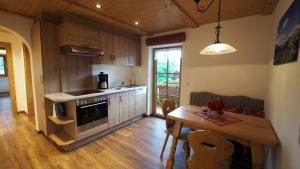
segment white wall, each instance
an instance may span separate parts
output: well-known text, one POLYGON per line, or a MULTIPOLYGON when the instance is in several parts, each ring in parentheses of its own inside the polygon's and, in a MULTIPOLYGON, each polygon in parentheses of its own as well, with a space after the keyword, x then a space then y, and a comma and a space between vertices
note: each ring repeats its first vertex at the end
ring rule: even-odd
POLYGON ((24 68, 23 52, 22 41, 20 38, 13 34, 6 33, 0 32, 0 41, 4 42, 8 42, 11 44, 12 50, 14 72, 15 84, 16 95, 17 107, 17 111, 23 111, 28 112, 27 109, 27 105, 26 88, 24 68))
POLYGON ((20 38, 24 41, 24 43, 28 45, 30 49, 29 49, 31 53, 32 42, 31 39, 31 27, 33 23, 33 20, 26 17, 20 16, 21 15, 16 15, 4 12, 5 11, 0 11, 0 27, 7 30, 12 32, 16 34, 20 38))
POLYGON ((9 92, 9 86, 8 77, 0 77, 0 94, 2 92, 6 93, 4 92, 9 92))
MULTIPOLYGON (((130 84, 131 76, 133 76, 133 69, 130 67, 125 66, 109 65, 94 65, 92 66, 93 74, 95 77, 100 73, 98 72, 103 72, 106 74, 108 74, 108 83, 109 87, 113 87, 120 86, 123 80, 125 84, 130 84)), ((96 83, 95 86, 96 88, 96 83)))
MULTIPOLYGON (((182 75, 181 104, 189 104, 189 96, 192 91, 209 91, 226 95, 244 95, 256 98, 263 99, 265 98, 267 88, 269 64, 273 50, 270 43, 272 34, 268 32, 271 23, 270 16, 251 16, 253 17, 242 18, 224 22, 222 22, 221 41, 228 43, 237 48, 238 52, 230 54, 215 56, 208 56, 200 55, 199 53, 201 49, 215 41, 214 30, 215 24, 210 24, 201 26, 195 29, 188 29, 176 31, 176 32, 185 31, 186 33, 186 40, 183 44, 182 75)), ((142 66, 134 68, 134 72, 138 83, 147 84, 148 57, 149 49, 145 44, 144 37, 142 43, 142 66)))
MULTIPOLYGON (((267 168, 282 169, 300 169, 300 103, 299 105, 300 98, 300 63, 298 57, 298 61, 291 63, 277 66, 273 66, 271 61, 270 64, 270 77, 269 81, 267 97, 266 102, 266 111, 269 118, 276 132, 281 143, 281 145, 278 149, 268 152, 267 163, 267 168)), ((280 0, 274 12, 274 16, 272 24, 272 29, 269 29, 273 36, 272 39, 273 50, 274 49, 278 22, 292 2, 292 0, 280 0)))
MULTIPOLYGON (((31 30, 33 23, 33 19, 32 19, 18 15, 16 15, 0 11, 0 27, 3 29, 5 29, 12 32, 21 39, 27 45, 30 55, 31 56, 32 56, 32 41, 31 36, 32 38, 31 30)), ((33 94, 35 114, 36 119, 40 118, 39 117, 36 106, 36 96, 35 85, 33 82, 32 87, 33 85, 33 94)), ((36 130, 39 130, 38 120, 36 120, 36 130)), ((31 70, 34 71, 34 69, 33 64, 31 64, 31 70)), ((32 73, 32 81, 34 82, 34 76, 32 73)), ((32 58, 34 57, 31 57, 31 62, 32 63, 33 63, 32 58)))

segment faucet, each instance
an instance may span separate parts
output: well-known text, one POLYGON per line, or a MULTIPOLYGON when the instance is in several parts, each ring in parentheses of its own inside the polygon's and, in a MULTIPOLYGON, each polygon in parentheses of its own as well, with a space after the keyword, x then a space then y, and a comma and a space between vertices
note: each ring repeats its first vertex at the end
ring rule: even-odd
POLYGON ((122 81, 121 86, 123 88, 125 84, 124 81, 122 81))

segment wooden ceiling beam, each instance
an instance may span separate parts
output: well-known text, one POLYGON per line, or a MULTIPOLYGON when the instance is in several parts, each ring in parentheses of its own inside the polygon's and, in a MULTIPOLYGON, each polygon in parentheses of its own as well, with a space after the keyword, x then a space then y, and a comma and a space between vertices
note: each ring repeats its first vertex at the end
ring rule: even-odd
POLYGON ((272 14, 278 2, 278 0, 267 0, 267 2, 264 8, 263 15, 266 16, 264 15, 268 15, 272 14))
POLYGON ((194 28, 199 27, 199 23, 181 6, 176 0, 170 0, 170 2, 174 4, 177 8, 183 15, 186 19, 187 22, 189 26, 190 27, 194 28))
POLYGON ((133 25, 127 23, 123 21, 110 16, 106 15, 99 11, 95 9, 91 9, 83 5, 82 5, 75 0, 62 0, 64 1, 68 3, 69 3, 69 7, 71 10, 73 5, 74 6, 77 8, 79 8, 90 12, 99 16, 100 20, 103 20, 103 22, 112 23, 126 30, 128 30, 132 32, 136 33, 140 35, 153 35, 149 32, 145 31, 140 28, 133 25))

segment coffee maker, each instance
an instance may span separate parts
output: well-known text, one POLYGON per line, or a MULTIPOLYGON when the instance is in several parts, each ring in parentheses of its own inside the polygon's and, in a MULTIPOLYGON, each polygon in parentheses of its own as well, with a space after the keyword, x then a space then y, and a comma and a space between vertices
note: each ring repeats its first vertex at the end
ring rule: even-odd
POLYGON ((101 89, 108 89, 108 74, 104 74, 104 72, 100 72, 98 75, 98 87, 96 88, 101 89))

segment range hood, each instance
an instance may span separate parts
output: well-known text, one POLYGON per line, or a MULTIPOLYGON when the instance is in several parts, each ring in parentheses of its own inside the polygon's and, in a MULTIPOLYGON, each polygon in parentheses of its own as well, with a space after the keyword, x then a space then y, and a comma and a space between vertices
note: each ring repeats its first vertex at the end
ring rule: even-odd
POLYGON ((70 45, 60 46, 60 53, 66 55, 75 56, 79 56, 92 57, 103 56, 104 54, 104 52, 99 49, 92 48, 80 46, 70 45))

